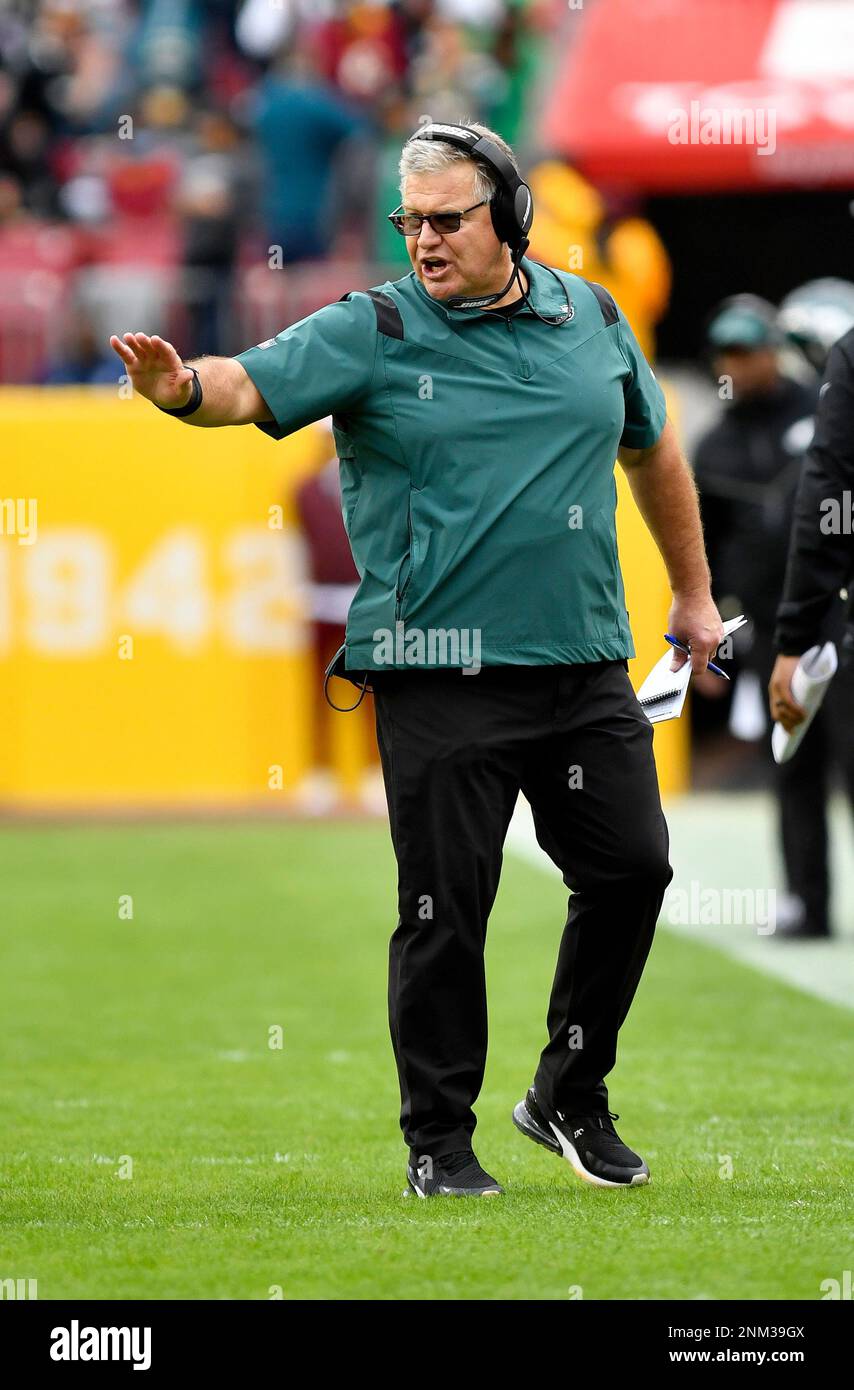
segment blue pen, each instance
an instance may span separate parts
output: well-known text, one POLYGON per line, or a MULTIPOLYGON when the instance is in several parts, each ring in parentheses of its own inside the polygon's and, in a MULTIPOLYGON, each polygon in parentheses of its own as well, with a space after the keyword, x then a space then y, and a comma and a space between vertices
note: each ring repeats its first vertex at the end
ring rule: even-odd
MULTIPOLYGON (((665 632, 664 636, 666 641, 686 654, 691 655, 690 648, 682 641, 671 634, 665 632)), ((726 680, 730 679, 727 673, 719 667, 711 662, 707 662, 707 669, 726 680)))

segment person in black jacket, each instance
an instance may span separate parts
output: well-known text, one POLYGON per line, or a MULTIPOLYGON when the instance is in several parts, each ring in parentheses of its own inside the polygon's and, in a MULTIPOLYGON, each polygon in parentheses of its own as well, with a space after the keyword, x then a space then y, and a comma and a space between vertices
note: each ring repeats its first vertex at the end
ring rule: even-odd
MULTIPOLYGON (((739 654, 741 670, 755 673, 760 691, 767 685, 775 659, 774 627, 783 584, 795 502, 805 452, 812 439, 819 389, 781 374, 778 354, 783 341, 774 306, 756 296, 740 295, 724 302, 712 316, 708 329, 714 373, 732 397, 720 421, 701 440, 695 455, 695 470, 715 598, 720 608, 745 613, 752 621, 752 646, 739 654)), ((781 936, 824 936, 829 933, 826 817, 825 812, 831 758, 827 732, 836 691, 823 719, 788 763, 778 767, 769 763, 778 804, 778 829, 788 892, 777 914, 777 933, 781 936)), ((822 639, 841 639, 843 608, 838 601, 833 612, 829 594, 822 639)))
MULTIPOLYGON (((828 631, 839 647, 840 664, 820 710, 793 759, 783 767, 819 764, 823 767, 832 753, 841 765, 850 803, 854 812, 854 623, 852 619, 854 587, 854 328, 831 348, 819 402, 814 440, 806 459, 797 495, 782 598, 778 610, 773 643, 778 654, 768 686, 771 716, 791 732, 806 715, 791 693, 791 679, 800 656, 813 645, 828 640, 828 631)), ((824 800, 804 807, 816 824, 805 824, 805 843, 797 848, 804 858, 810 857, 810 891, 800 935, 827 935, 827 920, 820 915, 821 899, 827 897, 826 837, 824 833, 824 800)))
POLYGON ((701 439, 694 452, 694 471, 700 498, 707 550, 717 604, 731 598, 734 612, 744 612, 753 622, 754 643, 740 664, 757 672, 766 684, 773 661, 773 630, 784 573, 795 497, 804 453, 811 441, 818 386, 806 385, 781 374, 777 360, 782 339, 773 305, 753 295, 740 295, 724 302, 712 317, 707 330, 713 370, 727 403, 721 417, 701 439))

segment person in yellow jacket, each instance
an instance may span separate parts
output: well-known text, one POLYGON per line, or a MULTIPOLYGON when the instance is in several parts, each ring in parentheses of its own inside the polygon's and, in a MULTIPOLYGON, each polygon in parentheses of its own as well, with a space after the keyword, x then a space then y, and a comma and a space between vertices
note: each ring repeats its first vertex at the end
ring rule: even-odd
POLYGON ((530 256, 547 264, 562 267, 605 286, 621 306, 647 358, 654 357, 654 327, 666 311, 671 287, 671 268, 667 253, 653 226, 641 217, 624 217, 610 224, 604 199, 592 184, 562 161, 546 159, 532 170, 528 181, 537 206, 537 218, 530 234, 530 256))

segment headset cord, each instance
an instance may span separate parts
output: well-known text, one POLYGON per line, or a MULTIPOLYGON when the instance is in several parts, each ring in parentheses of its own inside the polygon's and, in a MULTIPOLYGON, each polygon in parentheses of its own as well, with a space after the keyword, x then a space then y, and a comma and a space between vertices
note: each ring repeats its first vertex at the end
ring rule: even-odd
POLYGON ((362 702, 366 693, 373 693, 372 689, 367 685, 368 675, 366 671, 362 684, 358 687, 360 691, 359 698, 353 705, 344 707, 336 704, 330 697, 328 691, 328 687, 332 672, 328 668, 324 676, 323 687, 323 691, 324 697, 328 705, 334 710, 338 712, 351 712, 358 708, 362 702))
MULTIPOLYGON (((568 321, 572 313, 571 305, 569 303, 565 312, 559 315, 551 317, 544 317, 535 309, 523 285, 520 270, 521 259, 530 244, 527 238, 523 238, 514 257, 514 274, 511 278, 511 284, 513 277, 517 280, 523 299, 533 314, 541 321, 550 326, 559 326, 568 321)), ((546 265, 542 266, 549 271, 565 291, 565 288, 559 278, 551 268, 546 265)), ((537 264, 544 264, 538 261, 537 264)))

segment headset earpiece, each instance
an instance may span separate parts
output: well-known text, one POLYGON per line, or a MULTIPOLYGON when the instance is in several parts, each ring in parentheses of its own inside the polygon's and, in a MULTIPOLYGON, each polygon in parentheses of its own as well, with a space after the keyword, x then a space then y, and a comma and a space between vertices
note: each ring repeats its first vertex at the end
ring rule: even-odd
POLYGON ((508 214, 506 190, 500 184, 495 191, 489 205, 493 228, 499 241, 503 243, 511 244, 513 233, 512 221, 508 214))
POLYGON ((533 201, 531 191, 528 185, 522 181, 516 189, 514 201, 514 209, 516 222, 522 237, 526 237, 533 220, 533 201))
POLYGON ((529 229, 533 218, 533 206, 530 190, 526 184, 520 183, 512 196, 503 181, 498 187, 490 204, 493 227, 499 240, 506 243, 514 252, 529 229))

